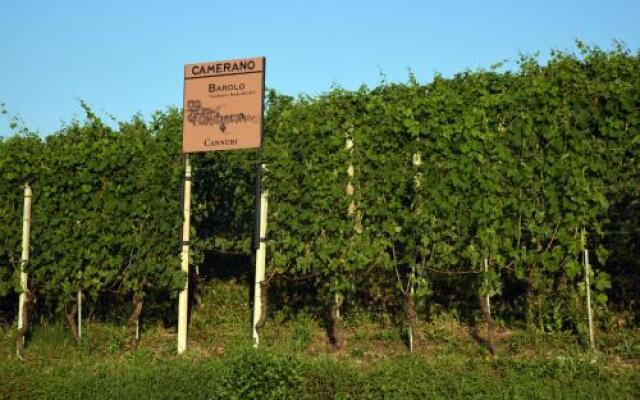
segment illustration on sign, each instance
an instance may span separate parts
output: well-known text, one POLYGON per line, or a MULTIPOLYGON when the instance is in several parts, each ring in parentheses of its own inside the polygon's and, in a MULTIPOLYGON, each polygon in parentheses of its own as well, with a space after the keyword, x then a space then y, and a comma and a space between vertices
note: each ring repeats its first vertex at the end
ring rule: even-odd
POLYGON ((253 58, 251 59, 235 60, 185 65, 183 142, 183 153, 253 148, 261 147, 265 58, 253 58))
POLYGON ((195 126, 200 125, 217 125, 223 134, 226 129, 226 124, 243 123, 258 123, 258 116, 246 114, 241 112, 236 114, 224 114, 219 111, 223 106, 223 105, 215 109, 201 106, 201 101, 197 100, 187 101, 186 120, 195 126))

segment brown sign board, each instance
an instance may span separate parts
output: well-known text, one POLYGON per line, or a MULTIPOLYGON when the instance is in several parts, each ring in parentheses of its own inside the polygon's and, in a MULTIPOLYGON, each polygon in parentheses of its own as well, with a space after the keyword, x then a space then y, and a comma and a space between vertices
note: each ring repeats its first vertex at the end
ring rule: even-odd
POLYGON ((184 65, 183 153, 216 151, 254 148, 261 148, 264 95, 264 81, 266 61, 264 57, 210 62, 184 65))

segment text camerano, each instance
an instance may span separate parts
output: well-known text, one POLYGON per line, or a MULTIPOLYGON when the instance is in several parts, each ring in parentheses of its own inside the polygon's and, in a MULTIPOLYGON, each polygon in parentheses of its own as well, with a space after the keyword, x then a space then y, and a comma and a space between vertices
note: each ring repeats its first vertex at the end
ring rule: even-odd
POLYGON ((194 65, 191 70, 191 71, 194 76, 233 73, 250 72, 256 69, 256 65, 254 60, 242 60, 244 61, 231 62, 227 62, 203 65, 194 65))

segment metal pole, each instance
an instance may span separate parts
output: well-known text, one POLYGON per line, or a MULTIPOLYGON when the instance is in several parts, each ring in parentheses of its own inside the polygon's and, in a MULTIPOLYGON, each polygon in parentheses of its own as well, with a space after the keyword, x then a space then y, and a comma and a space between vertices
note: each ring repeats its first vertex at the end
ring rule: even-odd
MULTIPOLYGON (((261 285, 264 280, 265 276, 266 244, 267 217, 268 213, 268 190, 264 190, 260 195, 260 205, 258 209, 259 215, 256 217, 259 224, 258 240, 256 244, 256 250, 254 290, 254 298, 252 335, 254 340, 254 347, 257 347, 259 343, 259 337, 256 326, 262 315, 261 289, 261 285)), ((264 169, 266 165, 262 165, 261 168, 264 169)))
MULTIPOLYGON (((22 248, 20 274, 20 280, 21 292, 19 298, 18 323, 18 330, 21 331, 26 324, 26 306, 28 291, 28 275, 25 271, 25 267, 29 259, 30 239, 31 206, 32 194, 32 190, 28 184, 26 184, 24 190, 23 222, 22 243, 22 248)), ((22 339, 24 345, 24 336, 23 334, 22 339)))
POLYGON ((192 177, 190 160, 188 154, 185 155, 185 169, 183 199, 183 224, 182 237, 181 268, 186 276, 185 286, 179 295, 178 320, 178 354, 184 353, 187 347, 187 333, 188 311, 188 297, 189 261, 190 220, 191 186, 191 177, 192 177))

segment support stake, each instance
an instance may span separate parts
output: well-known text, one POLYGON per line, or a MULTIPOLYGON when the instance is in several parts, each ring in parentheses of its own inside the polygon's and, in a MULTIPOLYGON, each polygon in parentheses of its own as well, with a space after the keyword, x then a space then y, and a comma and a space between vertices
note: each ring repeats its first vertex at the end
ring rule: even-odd
MULTIPOLYGON (((410 320, 408 326, 408 337, 409 351, 412 352, 414 351, 414 339, 413 330, 414 320, 413 322, 414 315, 410 315, 410 320)), ((410 292, 409 294, 411 303, 410 303, 412 307, 415 307, 414 302, 415 291, 415 287, 414 283, 416 274, 416 268, 414 264, 412 267, 410 287, 410 292)))
POLYGON ((82 336, 82 292, 80 288, 77 292, 77 306, 78 308, 77 313, 77 317, 78 337, 81 338, 82 336))
POLYGON ((586 294, 586 303, 588 315, 589 342, 592 350, 595 350, 594 332, 593 319, 593 313, 591 303, 590 283, 590 279, 591 269, 589 259, 589 251, 586 244, 586 232, 583 227, 581 234, 581 240, 583 252, 584 275, 586 294))
MULTIPOLYGON (((408 337, 409 351, 414 352, 414 341, 413 328, 415 321, 415 289, 416 273, 417 267, 415 263, 412 263, 409 285, 409 295, 410 297, 409 302, 411 309, 409 314, 408 329, 408 337)), ((418 169, 422 164, 421 156, 419 152, 414 152, 412 159, 412 163, 416 170, 414 177, 414 187, 417 193, 420 186, 420 180, 421 174, 418 169)), ((414 210, 416 214, 420 214, 420 209, 418 205, 414 210)))
MULTIPOLYGON (((486 300, 487 312, 488 316, 491 317, 491 308, 490 297, 487 293, 486 297, 485 302, 486 300)), ((488 272, 488 260, 486 257, 484 260, 484 271, 486 275, 488 272)), ((485 284, 488 286, 488 282, 486 280, 488 278, 485 278, 485 284)))

